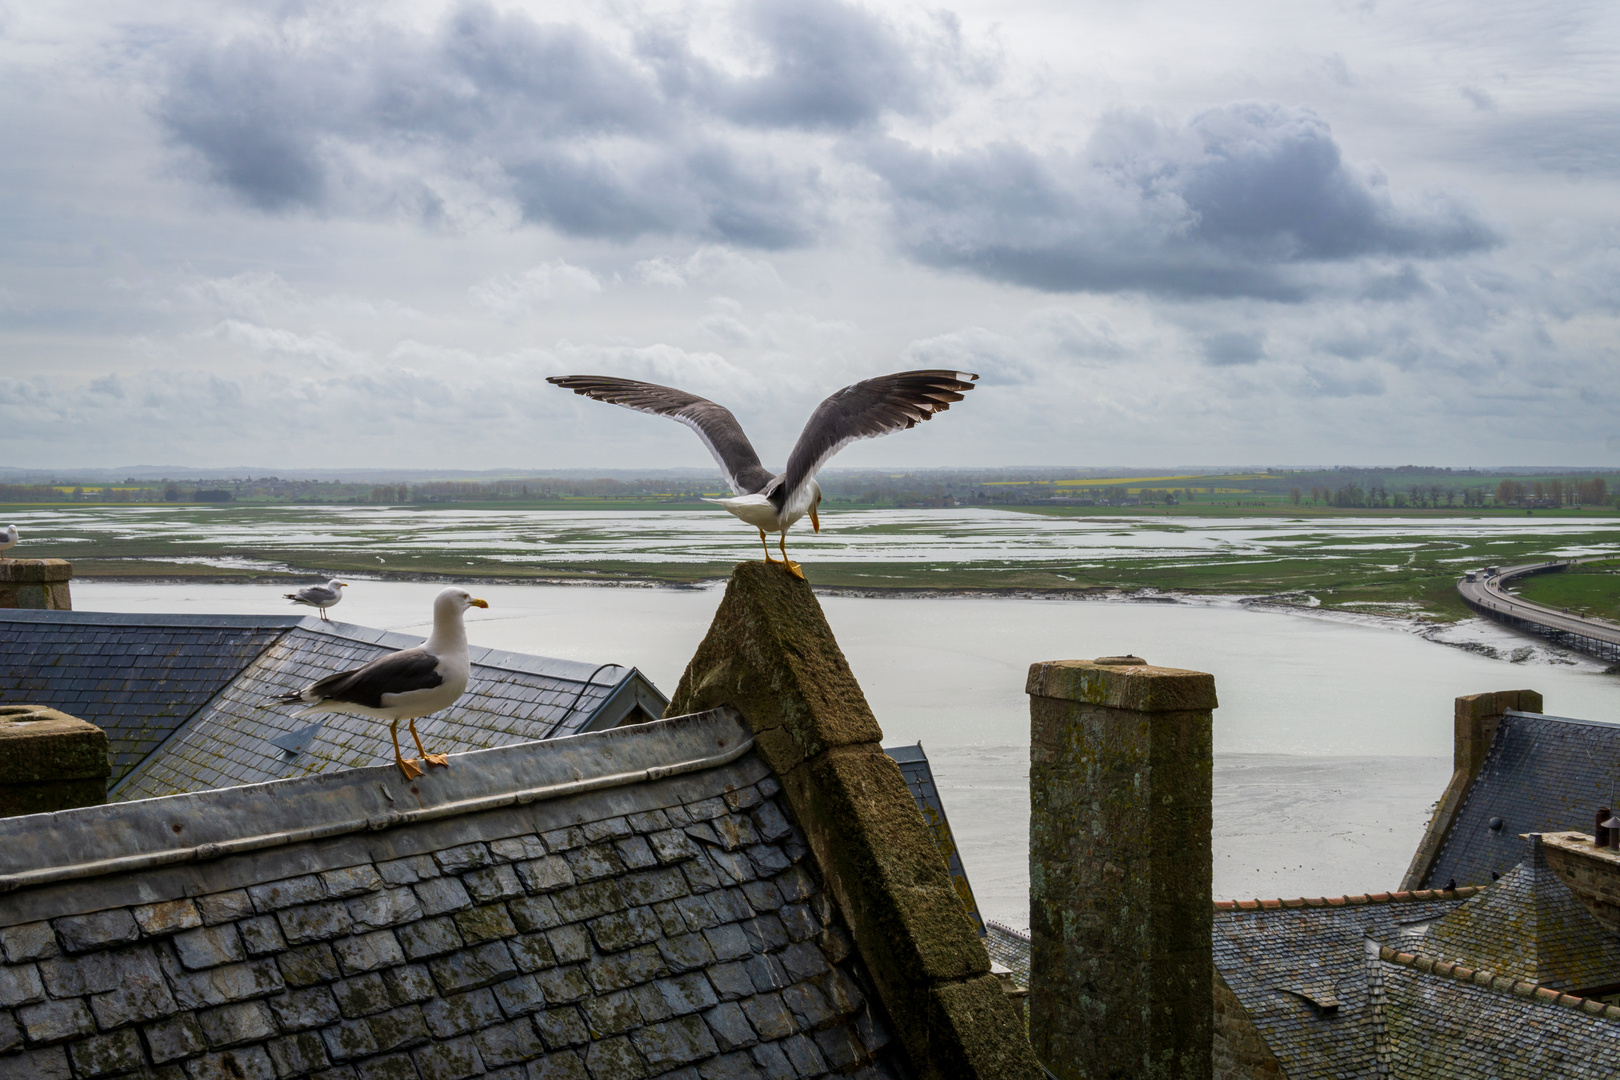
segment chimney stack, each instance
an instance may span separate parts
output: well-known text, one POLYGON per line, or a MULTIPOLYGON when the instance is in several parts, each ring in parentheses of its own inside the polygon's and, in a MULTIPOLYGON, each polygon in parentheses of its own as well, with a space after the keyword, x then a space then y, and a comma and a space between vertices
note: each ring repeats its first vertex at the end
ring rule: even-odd
POLYGON ((12 608, 58 610, 71 610, 70 583, 73 571, 71 562, 61 559, 7 559, 0 556, 0 608, 12 608))
POLYGON ((51 812, 105 803, 110 772, 109 740, 101 728, 53 709, 29 705, 0 705, 0 817, 51 812))
POLYGON ((1026 684, 1031 706, 1030 843, 1031 962, 1028 1027, 1037 1056, 1062 1080, 1206 1080, 1212 1075, 1212 712, 1217 703, 1211 674, 1150 666, 1138 656, 1035 663, 1026 684))

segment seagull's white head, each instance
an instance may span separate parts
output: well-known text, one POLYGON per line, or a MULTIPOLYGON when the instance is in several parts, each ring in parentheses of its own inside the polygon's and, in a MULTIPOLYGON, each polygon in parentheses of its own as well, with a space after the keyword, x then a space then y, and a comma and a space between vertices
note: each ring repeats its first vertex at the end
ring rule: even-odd
POLYGON ((327 587, 335 591, 348 587, 347 583, 342 582, 336 579, 332 579, 327 582, 327 587))
POLYGON ((436 615, 443 613, 459 615, 472 607, 487 609, 489 605, 485 600, 474 597, 464 589, 451 587, 441 591, 436 598, 434 607, 436 615))

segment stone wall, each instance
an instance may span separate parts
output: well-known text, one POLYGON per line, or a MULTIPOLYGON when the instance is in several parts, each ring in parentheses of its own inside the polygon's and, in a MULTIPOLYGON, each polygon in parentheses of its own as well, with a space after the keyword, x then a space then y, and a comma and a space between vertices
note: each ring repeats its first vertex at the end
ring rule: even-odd
POLYGON ((0 817, 50 812, 105 803, 110 769, 109 740, 101 728, 52 709, 28 705, 0 705, 0 817))
POLYGON ((1591 834, 1576 832, 1542 834, 1542 848, 1548 864, 1575 896, 1612 932, 1620 932, 1620 851, 1594 848, 1591 834))
POLYGON ((6 559, 0 556, 0 608, 21 608, 59 610, 71 610, 70 582, 72 577, 72 563, 59 559, 6 559))
POLYGON ((1283 1069, 1244 1007, 1217 970, 1214 974, 1212 1069, 1214 1080, 1283 1080, 1283 1069))

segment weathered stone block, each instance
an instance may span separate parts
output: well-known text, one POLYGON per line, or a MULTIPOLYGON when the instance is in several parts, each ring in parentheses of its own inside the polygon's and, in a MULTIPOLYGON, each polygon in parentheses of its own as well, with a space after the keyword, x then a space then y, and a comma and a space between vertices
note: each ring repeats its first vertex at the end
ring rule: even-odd
POLYGON ((60 559, 0 559, 0 608, 51 610, 72 610, 70 583, 73 575, 71 562, 60 559))
POLYGON ((107 778, 110 773, 108 738, 100 728, 55 710, 37 707, 0 705, 0 816, 45 813, 105 803, 107 778))
POLYGON ((679 716, 723 705, 736 706, 754 731, 763 755, 779 775, 789 772, 801 762, 834 747, 878 742, 883 735, 807 583, 761 563, 743 563, 735 567, 709 632, 688 665, 665 716, 679 716))

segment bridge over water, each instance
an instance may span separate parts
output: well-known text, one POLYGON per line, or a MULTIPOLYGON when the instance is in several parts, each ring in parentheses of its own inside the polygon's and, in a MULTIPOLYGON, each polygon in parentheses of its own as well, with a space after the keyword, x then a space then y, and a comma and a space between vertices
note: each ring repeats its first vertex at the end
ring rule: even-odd
POLYGON ((1544 606, 1507 593, 1505 588, 1515 580, 1534 575, 1561 572, 1585 559, 1547 561, 1502 568, 1493 572, 1470 573, 1458 582, 1458 589, 1462 599, 1474 611, 1519 631, 1536 635, 1607 661, 1620 661, 1620 624, 1573 615, 1564 610, 1544 606))

